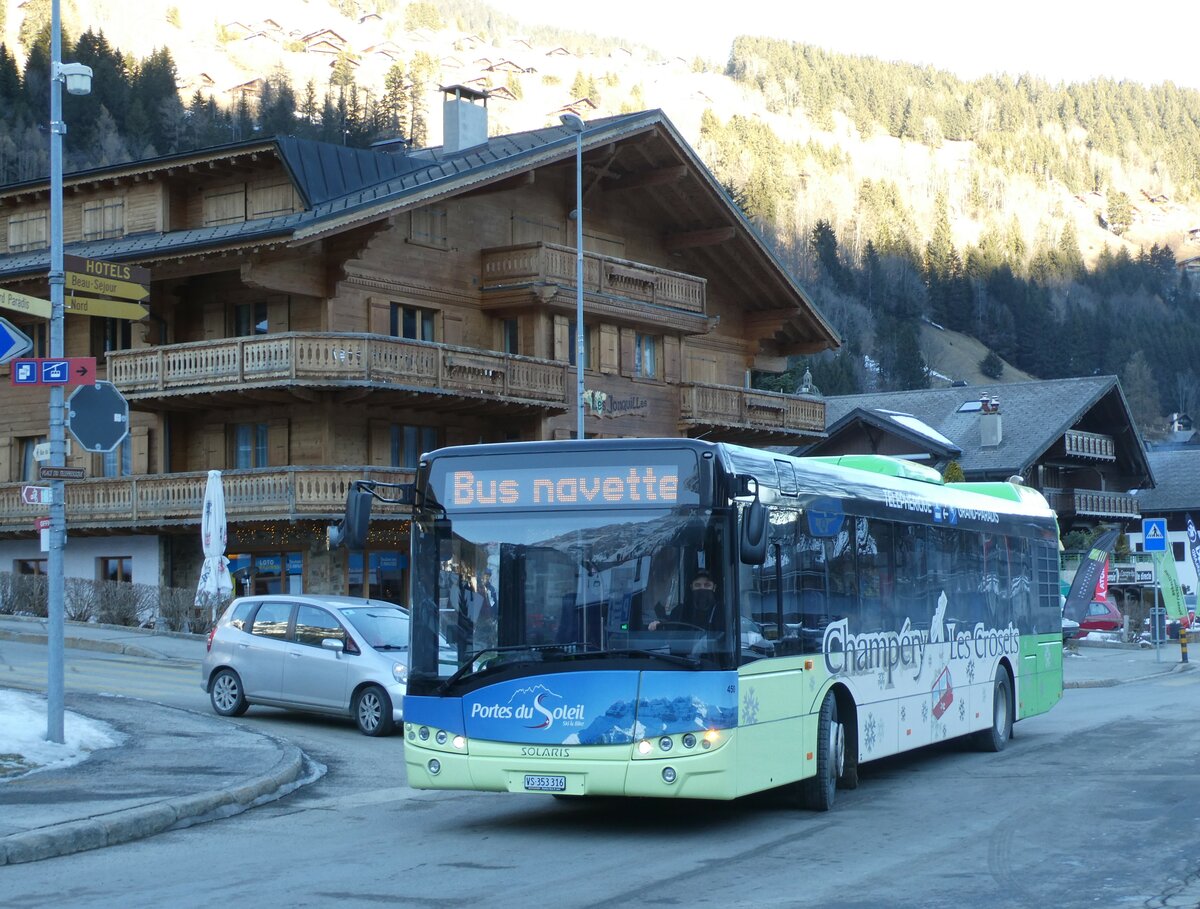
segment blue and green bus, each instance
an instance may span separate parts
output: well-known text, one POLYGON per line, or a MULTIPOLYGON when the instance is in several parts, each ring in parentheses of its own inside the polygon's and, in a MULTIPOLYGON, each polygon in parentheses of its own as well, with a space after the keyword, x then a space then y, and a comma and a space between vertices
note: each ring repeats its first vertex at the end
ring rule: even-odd
MULTIPOLYGON (((1051 709, 1063 693, 1057 521, 1041 494, 1018 483, 947 483, 930 467, 884 457, 797 458, 744 447, 682 438, 497 444, 445 448, 422 456, 412 494, 411 651, 404 734, 408 782, 416 788, 724 799, 777 787, 800 804, 827 811, 838 788, 854 788, 862 763, 954 737, 969 736, 984 750, 1002 750, 1016 721, 1051 709), (700 575, 712 581, 703 609, 685 605, 700 575)), ((346 522, 350 541, 364 535, 370 498, 386 494, 366 484, 352 491, 346 522)))

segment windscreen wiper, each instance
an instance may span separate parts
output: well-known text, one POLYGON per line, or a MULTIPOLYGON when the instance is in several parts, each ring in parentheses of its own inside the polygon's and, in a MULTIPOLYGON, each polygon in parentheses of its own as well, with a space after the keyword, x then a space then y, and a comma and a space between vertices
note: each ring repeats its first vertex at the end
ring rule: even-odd
MULTIPOLYGON (((439 692, 444 692, 456 683, 466 677, 493 667, 483 667, 477 671, 473 669, 474 665, 479 658, 487 654, 518 653, 540 653, 546 651, 580 647, 593 648, 595 652, 599 652, 598 645, 587 642, 568 642, 563 643, 539 644, 535 645, 521 644, 492 647, 482 649, 469 655, 461 667, 439 686, 439 692)), ((498 665, 510 666, 514 663, 503 663, 498 665)))
POLYGON ((667 652, 633 648, 624 648, 622 649, 611 649, 603 651, 604 655, 625 656, 636 656, 662 660, 691 669, 699 669, 702 663, 696 658, 667 652))

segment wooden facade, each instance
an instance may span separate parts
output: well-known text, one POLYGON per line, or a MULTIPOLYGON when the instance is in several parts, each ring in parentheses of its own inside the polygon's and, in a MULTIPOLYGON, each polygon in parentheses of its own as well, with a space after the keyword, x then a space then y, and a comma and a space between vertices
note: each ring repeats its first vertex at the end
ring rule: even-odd
MULTIPOLYGON (((373 561, 326 550, 322 526, 339 517, 348 482, 364 476, 409 476, 421 451, 444 444, 570 438, 575 428, 574 140, 555 142, 524 170, 479 168, 475 182, 442 192, 393 193, 391 201, 327 216, 272 140, 67 177, 63 236, 70 254, 135 262, 153 274, 149 318, 137 323, 67 314, 65 354, 97 357, 100 377, 113 381, 131 404, 131 434, 120 450, 106 457, 74 449, 66 463, 86 468, 89 478, 65 484, 70 548, 95 535, 154 534, 161 540, 158 582, 189 587, 199 568, 199 514, 206 470, 222 470, 229 498, 230 552, 250 555, 246 589, 378 593, 373 561), (253 556, 262 551, 299 570, 260 586, 253 556)), ((584 159, 586 432, 597 437, 700 435, 757 444, 802 444, 824 433, 822 401, 748 389, 750 369, 782 370, 788 354, 834 347, 838 339, 731 207, 691 152, 657 114, 644 129, 588 147, 584 159)), ((45 388, 9 387, 0 404, 0 572, 32 546, 34 510, 20 503, 20 487, 37 477, 31 446, 48 432, 45 388)), ((49 208, 45 183, 0 188, 0 280, 11 290, 46 297, 45 266, 35 262, 42 237, 30 223, 49 208)), ((378 524, 380 562, 404 574, 407 520, 399 511, 378 524)), ((44 347, 45 322, 5 312, 44 347)))

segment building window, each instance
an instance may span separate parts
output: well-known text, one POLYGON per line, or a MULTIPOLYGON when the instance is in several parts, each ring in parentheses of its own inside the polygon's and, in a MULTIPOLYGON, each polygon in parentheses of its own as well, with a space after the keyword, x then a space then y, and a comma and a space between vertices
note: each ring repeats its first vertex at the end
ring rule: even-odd
POLYGON ((425 341, 434 341, 434 310, 393 303, 391 307, 390 318, 390 336, 425 341))
POLYGON ((268 423, 243 423, 234 425, 234 466, 239 469, 263 467, 267 466, 268 438, 268 423))
POLYGON ((502 323, 502 351, 507 354, 519 354, 519 320, 515 318, 504 319, 502 323))
POLYGON ((44 559, 24 559, 24 560, 14 560, 14 573, 22 575, 46 576, 47 572, 47 566, 48 560, 44 559))
POLYGON ((407 553, 396 551, 374 551, 366 553, 354 552, 348 553, 347 576, 347 595, 384 600, 400 605, 407 605, 406 591, 408 587, 408 575, 409 559, 407 553))
POLYGON ((235 187, 218 190, 205 195, 203 202, 203 226, 213 226, 244 222, 246 218, 246 195, 244 186, 239 184, 235 187))
POLYGON ((19 437, 20 475, 18 480, 27 481, 37 480, 38 464, 35 458, 35 447, 47 442, 47 436, 42 436, 19 437))
POLYGON ((103 477, 115 477, 128 476, 132 474, 131 447, 130 441, 127 436, 113 451, 103 453, 102 457, 103 461, 102 467, 103 477))
POLYGON ((297 551, 285 552, 229 554, 229 569, 236 595, 300 594, 303 590, 304 557, 302 552, 297 551))
POLYGON ((410 242, 439 249, 448 249, 447 220, 447 210, 445 206, 431 205, 410 212, 410 242))
POLYGON ((125 319, 92 317, 89 319, 92 338, 92 355, 99 358, 109 351, 127 350, 132 348, 132 321, 125 319))
MULTIPOLYGON (((597 355, 594 346, 596 342, 596 334, 588 324, 584 324, 584 370, 592 369, 597 355)), ((568 360, 570 365, 574 366, 576 362, 576 350, 577 346, 576 331, 576 322, 573 318, 568 324, 568 360)))
POLYGON ((14 215, 8 219, 8 251, 15 252, 46 248, 49 244, 48 237, 48 211, 14 215))
POLYGON ((635 340, 635 362, 634 375, 645 378, 656 378, 659 374, 658 367, 660 338, 654 336, 636 333, 635 340))
POLYGON ((239 337, 244 337, 267 334, 269 325, 268 320, 268 308, 265 300, 260 302, 241 304, 236 305, 234 311, 234 336, 239 337))
POLYGON ((438 445, 437 428, 425 426, 401 425, 391 426, 391 466, 416 470, 420 454, 436 449, 438 445))
POLYGON ((97 559, 97 570, 98 580, 132 583, 132 557, 125 556, 123 557, 103 557, 97 559))
POLYGON ((111 198, 84 203, 82 207, 82 240, 94 240, 124 237, 124 198, 111 198))

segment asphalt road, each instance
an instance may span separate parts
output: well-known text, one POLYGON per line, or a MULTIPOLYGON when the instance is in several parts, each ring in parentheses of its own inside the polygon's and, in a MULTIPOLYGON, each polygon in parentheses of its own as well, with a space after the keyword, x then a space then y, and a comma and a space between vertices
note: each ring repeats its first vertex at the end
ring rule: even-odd
MULTIPOLYGON (((347 724, 253 708, 240 722, 293 740, 330 767, 322 781, 239 816, 129 844, 0 870, 0 904, 9 909, 32 906, 228 905, 353 906, 625 907, 633 905, 860 907, 1147 907, 1200 905, 1200 809, 1191 784, 1200 747, 1200 724, 1194 723, 1200 673, 1186 673, 1108 688, 1070 690, 1052 713, 1020 723, 1009 749, 998 755, 978 754, 952 743, 864 767, 860 789, 843 793, 831 814, 785 809, 769 794, 730 804, 611 800, 564 804, 544 796, 416 792, 404 786, 400 739, 368 740, 347 724)), ((205 710, 204 693, 175 692, 175 677, 156 664, 144 664, 145 691, 205 710)), ((129 666, 89 666, 87 674, 100 686, 100 673, 129 673, 129 666)))

